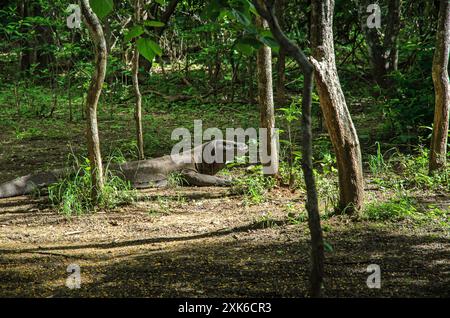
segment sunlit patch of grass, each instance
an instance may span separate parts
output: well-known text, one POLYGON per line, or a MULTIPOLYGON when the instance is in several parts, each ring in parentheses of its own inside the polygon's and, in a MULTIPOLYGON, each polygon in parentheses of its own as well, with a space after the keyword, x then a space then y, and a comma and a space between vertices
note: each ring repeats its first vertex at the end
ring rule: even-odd
POLYGON ((377 150, 376 154, 374 155, 369 155, 368 159, 368 163, 370 170, 372 174, 377 175, 381 173, 386 172, 389 167, 386 163, 384 159, 384 157, 381 151, 381 146, 379 142, 376 142, 377 150))
POLYGON ((362 218, 372 221, 399 221, 408 219, 417 224, 430 222, 434 222, 445 227, 450 227, 450 207, 446 210, 437 207, 433 205, 429 205, 426 207, 422 207, 417 201, 417 200, 405 194, 398 194, 393 198, 383 202, 374 201, 367 204, 362 214, 362 218))
POLYGON ((41 129, 34 127, 29 127, 31 128, 24 129, 16 128, 15 132, 15 136, 17 140, 22 140, 39 137, 43 136, 43 132, 41 129))
POLYGON ((386 162, 379 155, 373 156, 369 164, 371 171, 374 175, 370 181, 382 187, 396 189, 414 189, 421 190, 428 189, 436 191, 448 191, 450 188, 450 166, 443 170, 432 174, 429 173, 429 150, 424 147, 417 147, 414 154, 405 154, 398 152, 394 153, 386 162))
POLYGON ((411 216, 418 212, 412 199, 408 197, 402 197, 400 198, 395 198, 385 202, 371 202, 367 204, 363 212, 362 218, 374 221, 397 220, 401 220, 411 216))
POLYGON ((265 177, 262 173, 261 166, 255 166, 253 170, 255 170, 249 175, 245 175, 239 178, 235 179, 231 188, 231 192, 235 194, 240 194, 244 195, 244 202, 247 204, 257 204, 261 203, 265 201, 267 192, 275 186, 275 182, 274 178, 269 177, 265 177))

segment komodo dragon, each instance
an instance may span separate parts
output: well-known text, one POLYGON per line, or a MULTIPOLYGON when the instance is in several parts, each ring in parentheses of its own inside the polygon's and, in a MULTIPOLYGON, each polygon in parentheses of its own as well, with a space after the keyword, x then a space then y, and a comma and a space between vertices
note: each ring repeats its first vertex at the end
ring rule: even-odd
MULTIPOLYGON (((248 147, 244 144, 225 140, 214 140, 196 147, 188 151, 173 155, 168 155, 154 159, 128 162, 116 165, 112 165, 108 168, 115 175, 130 182, 134 188, 146 188, 154 186, 163 186, 167 184, 167 178, 171 172, 180 172, 184 180, 188 185, 199 186, 229 186, 232 181, 213 176, 225 166, 225 159, 228 159, 231 153, 233 159, 236 154, 244 154, 248 151, 248 147), (213 155, 222 152, 223 163, 218 162, 208 163, 203 159, 205 154, 213 155)), ((28 194, 39 188, 45 187, 70 174, 72 169, 57 169, 50 171, 26 175, 0 185, 0 198, 18 196, 28 194)))

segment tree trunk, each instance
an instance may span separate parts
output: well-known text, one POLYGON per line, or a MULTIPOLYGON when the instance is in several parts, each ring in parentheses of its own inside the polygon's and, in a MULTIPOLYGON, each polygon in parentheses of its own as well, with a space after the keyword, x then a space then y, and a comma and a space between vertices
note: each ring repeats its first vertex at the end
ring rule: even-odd
POLYGON ((450 47, 450 2, 447 0, 440 0, 440 6, 436 42, 436 47, 433 62, 432 74, 435 90, 435 111, 431 146, 429 168, 431 174, 434 171, 441 170, 446 167, 447 145, 448 140, 449 118, 450 90, 449 83, 449 75, 448 71, 450 47))
POLYGON ((397 70, 398 62, 398 39, 400 28, 400 16, 401 0, 389 0, 388 5, 388 13, 384 24, 382 16, 382 25, 386 25, 383 37, 382 30, 375 28, 368 28, 366 16, 367 18, 370 13, 366 12, 368 5, 375 2, 372 0, 364 0, 361 8, 362 14, 361 20, 363 24, 362 27, 365 34, 375 80, 380 86, 385 88, 389 86, 389 82, 386 77, 391 72, 397 70))
MULTIPOLYGON (((286 97, 285 84, 286 78, 285 71, 286 53, 284 48, 281 46, 278 54, 277 65, 277 82, 276 86, 277 98, 277 102, 281 107, 285 106, 286 102, 286 97)), ((284 28, 284 18, 285 0, 278 0, 276 10, 277 18, 282 29, 284 28)))
MULTIPOLYGON (((21 39, 19 43, 21 50, 20 49, 19 60, 20 72, 24 72, 29 70, 31 66, 35 61, 31 47, 35 46, 27 40, 21 39)), ((30 7, 30 3, 26 1, 22 0, 17 2, 17 13, 20 18, 24 19, 31 14, 29 13, 33 10, 30 7)), ((22 26, 19 31, 22 34, 27 34, 29 31, 29 27, 22 26)))
POLYGON ((254 86, 254 58, 251 56, 249 59, 247 68, 248 74, 248 89, 249 103, 253 105, 254 103, 255 105, 254 86))
MULTIPOLYGON (((260 127, 266 129, 266 135, 262 137, 261 147, 267 156, 267 158, 262 158, 263 166, 263 171, 265 176, 277 176, 279 167, 278 158, 277 139, 275 128, 275 121, 272 77, 272 57, 271 48, 265 45, 264 45, 257 51, 257 66, 258 88, 260 112, 260 127)), ((261 28, 267 28, 267 22, 260 17, 256 17, 256 25, 261 28)))
POLYGON ((82 14, 85 22, 90 32, 95 48, 95 68, 88 91, 87 96, 85 110, 87 122, 87 138, 88 150, 92 183, 91 197, 94 203, 97 203, 98 198, 102 191, 104 182, 103 177, 103 171, 97 120, 97 107, 103 84, 106 70, 107 54, 106 43, 102 28, 99 19, 92 10, 89 4, 89 0, 82 0, 81 3, 82 14))
POLYGON ((340 200, 338 208, 341 212, 351 213, 359 211, 363 207, 364 184, 359 140, 348 110, 337 72, 335 61, 333 33, 333 20, 334 0, 312 0, 312 37, 311 41, 313 54, 312 62, 314 66, 315 78, 321 106, 324 118, 336 155, 339 179, 340 200))
MULTIPOLYGON (((142 96, 140 92, 139 85, 139 80, 138 76, 139 70, 139 54, 136 43, 134 49, 132 61, 132 82, 136 100, 135 101, 135 117, 136 131, 138 151, 138 159, 143 161, 144 157, 144 145, 143 140, 142 117, 142 96)), ((138 24, 140 20, 141 9, 141 5, 140 0, 135 0, 135 24, 138 24)))
POLYGON ((312 139, 311 116, 312 95, 313 81, 313 67, 301 49, 287 38, 281 29, 276 18, 272 7, 268 1, 263 2, 259 0, 254 0, 253 2, 259 14, 267 20, 272 33, 280 46, 284 48, 287 54, 293 57, 299 65, 304 75, 304 82, 302 104, 302 133, 303 137, 302 144, 302 168, 304 176, 307 194, 306 208, 308 213, 308 224, 311 235, 311 262, 310 285, 310 295, 313 297, 320 297, 322 288, 324 260, 324 251, 323 236, 320 221, 319 207, 312 162, 312 139))
POLYGON ((398 70, 398 39, 400 30, 401 4, 401 0, 390 0, 388 6, 388 16, 387 27, 384 41, 384 45, 386 50, 388 65, 387 73, 398 70))

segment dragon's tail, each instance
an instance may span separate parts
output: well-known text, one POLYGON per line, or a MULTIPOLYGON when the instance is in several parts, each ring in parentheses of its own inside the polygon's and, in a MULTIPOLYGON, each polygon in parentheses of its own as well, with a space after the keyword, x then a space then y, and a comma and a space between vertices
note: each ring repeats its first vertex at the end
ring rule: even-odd
POLYGON ((19 177, 11 181, 6 182, 0 185, 0 198, 4 198, 18 196, 27 194, 31 193, 35 190, 49 185, 58 181, 61 176, 63 169, 59 169, 57 170, 49 171, 36 174, 30 174, 25 176, 19 177))

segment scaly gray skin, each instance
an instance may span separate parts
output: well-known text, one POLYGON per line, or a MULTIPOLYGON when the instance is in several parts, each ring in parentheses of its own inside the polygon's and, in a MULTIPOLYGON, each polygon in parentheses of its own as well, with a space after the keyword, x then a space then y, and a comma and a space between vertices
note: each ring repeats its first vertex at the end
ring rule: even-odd
MULTIPOLYGON (((110 169, 113 174, 125 180, 129 181, 134 188, 146 188, 154 186, 165 186, 167 183, 167 177, 173 172, 180 172, 187 185, 198 186, 228 186, 232 181, 213 176, 225 166, 226 153, 240 154, 244 154, 248 151, 248 147, 244 144, 225 140, 214 140, 203 144, 191 150, 175 155, 168 155, 154 159, 129 162, 123 164, 110 166, 110 169), (206 153, 216 154, 222 151, 223 157, 223 163, 214 162, 210 163, 205 162, 203 154, 206 147, 206 153)), ((0 185, 0 198, 13 197, 28 194, 40 188, 46 187, 56 182, 71 173, 71 169, 57 169, 50 171, 26 175, 0 185)))

